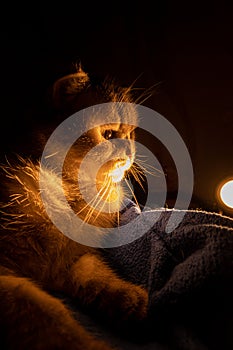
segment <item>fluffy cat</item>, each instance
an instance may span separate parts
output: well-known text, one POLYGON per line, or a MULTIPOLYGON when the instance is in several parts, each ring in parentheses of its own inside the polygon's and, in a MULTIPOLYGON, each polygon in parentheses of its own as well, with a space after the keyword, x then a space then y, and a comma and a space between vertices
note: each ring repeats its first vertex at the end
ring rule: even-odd
MULTIPOLYGON (((8 200, 1 204, 3 213, 0 237, 0 299, 1 349, 78 349, 108 350, 110 346, 94 338, 76 321, 68 307, 59 299, 54 297, 54 293, 61 293, 76 299, 79 304, 104 315, 114 323, 132 320, 141 320, 146 318, 148 293, 141 287, 123 280, 112 270, 101 255, 101 251, 78 243, 62 234, 55 226, 48 217, 41 199, 39 181, 40 161, 18 158, 19 162, 3 165, 4 182, 3 191, 8 200)), ((112 227, 117 224, 118 214, 100 214, 98 210, 85 209, 86 204, 77 187, 77 171, 83 158, 93 147, 102 143, 106 144, 105 151, 115 158, 100 169, 97 182, 102 199, 107 201, 115 194, 116 184, 124 175, 123 169, 118 180, 114 178, 114 169, 127 165, 127 169, 133 165, 135 150, 133 141, 135 128, 124 124, 118 114, 118 122, 95 127, 96 120, 94 114, 92 119, 86 121, 88 129, 71 148, 65 163, 64 192, 71 207, 81 218, 96 226, 112 227), (122 138, 128 141, 126 148, 113 151, 112 143, 106 141, 115 138, 122 138)), ((93 83, 87 74, 80 67, 75 73, 59 79, 53 86, 54 109, 61 120, 85 107, 107 102, 132 102, 130 88, 122 89, 106 81, 100 84, 93 83)), ((57 196, 56 189, 57 174, 48 171, 47 175, 50 186, 51 196, 57 196)), ((88 190, 93 185, 88 173, 93 170, 88 162, 83 186, 88 190)), ((38 139, 42 151, 52 127, 46 132, 42 130, 38 139)), ((133 110, 128 113, 128 124, 135 125, 136 114, 133 110)), ((62 204, 58 199, 56 211, 63 217, 62 204)), ((118 190, 117 194, 120 203, 122 193, 118 190)), ((97 155, 101 159, 101 153, 97 155)))

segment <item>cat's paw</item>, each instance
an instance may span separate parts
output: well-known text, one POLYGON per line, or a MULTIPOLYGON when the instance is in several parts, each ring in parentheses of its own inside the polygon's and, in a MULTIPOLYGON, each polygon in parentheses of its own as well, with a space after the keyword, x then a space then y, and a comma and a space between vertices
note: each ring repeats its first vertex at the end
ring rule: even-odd
POLYGON ((107 303, 106 307, 108 315, 110 318, 122 321, 141 321, 147 318, 148 299, 148 295, 147 291, 139 286, 134 285, 129 283, 124 283, 117 286, 112 290, 106 298, 107 303))

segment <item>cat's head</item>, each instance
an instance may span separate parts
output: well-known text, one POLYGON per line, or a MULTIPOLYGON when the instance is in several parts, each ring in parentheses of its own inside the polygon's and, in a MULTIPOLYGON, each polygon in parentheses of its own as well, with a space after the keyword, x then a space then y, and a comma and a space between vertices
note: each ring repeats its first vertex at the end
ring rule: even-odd
POLYGON ((114 208, 118 211, 121 204, 123 193, 121 183, 125 178, 127 174, 133 166, 135 158, 135 148, 134 135, 137 124, 137 115, 136 106, 133 102, 130 88, 121 88, 111 80, 105 79, 102 83, 90 78, 79 66, 76 72, 58 79, 53 86, 52 94, 54 107, 62 120, 70 117, 80 111, 86 110, 80 123, 85 126, 86 131, 78 138, 70 148, 65 160, 63 168, 64 176, 64 187, 67 198, 73 209, 80 213, 84 218, 87 214, 90 221, 92 217, 98 216, 99 209, 83 209, 87 204, 86 197, 93 208, 98 208, 97 203, 101 203, 106 202, 108 207, 113 200, 114 204, 114 208), (81 187, 77 184, 81 182, 81 187))

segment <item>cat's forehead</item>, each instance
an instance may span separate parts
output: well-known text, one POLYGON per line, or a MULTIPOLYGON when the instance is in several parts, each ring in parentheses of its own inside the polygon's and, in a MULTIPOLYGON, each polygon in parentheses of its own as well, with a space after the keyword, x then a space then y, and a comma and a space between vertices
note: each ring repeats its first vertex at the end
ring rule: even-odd
POLYGON ((125 131, 129 130, 129 128, 134 128, 138 126, 138 118, 136 108, 134 104, 132 103, 115 104, 111 103, 112 104, 107 104, 102 106, 101 108, 97 108, 93 107, 91 115, 90 114, 86 120, 87 125, 91 128, 94 128, 99 125, 104 125, 109 128, 117 130, 120 128, 125 131))

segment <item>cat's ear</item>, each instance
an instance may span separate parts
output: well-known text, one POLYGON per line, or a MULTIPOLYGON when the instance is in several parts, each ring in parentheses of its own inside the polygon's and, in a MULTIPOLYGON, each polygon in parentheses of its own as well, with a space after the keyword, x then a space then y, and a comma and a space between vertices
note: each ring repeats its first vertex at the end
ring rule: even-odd
POLYGON ((55 108, 59 110, 65 109, 67 105, 71 104, 74 98, 88 87, 89 83, 89 77, 87 73, 83 71, 80 63, 76 68, 76 71, 73 73, 62 77, 55 82, 52 87, 52 103, 55 108))

